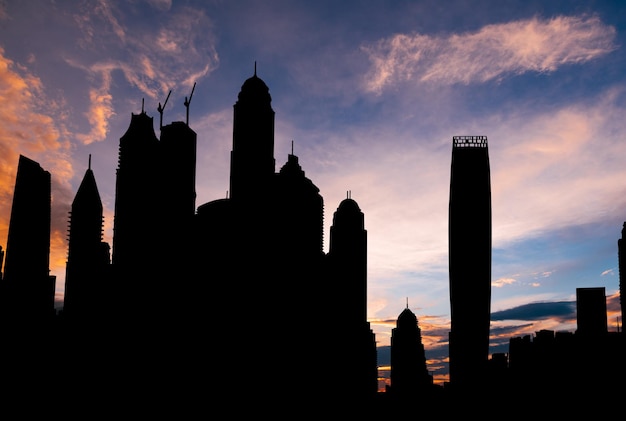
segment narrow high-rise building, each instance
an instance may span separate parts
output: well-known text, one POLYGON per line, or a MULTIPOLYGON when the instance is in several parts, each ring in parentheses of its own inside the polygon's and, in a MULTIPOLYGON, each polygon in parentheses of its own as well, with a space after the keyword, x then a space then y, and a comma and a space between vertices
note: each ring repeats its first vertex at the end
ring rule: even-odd
POLYGON ((492 233, 490 171, 487 136, 453 136, 449 206, 449 279, 451 314, 451 330, 449 336, 450 383, 456 389, 466 389, 478 384, 484 376, 489 354, 490 311, 491 293, 491 257, 492 233))
POLYGON ((196 210, 196 158, 197 136, 187 123, 180 121, 176 121, 161 127, 158 161, 161 169, 156 171, 154 183, 158 186, 158 208, 154 210, 162 223, 157 222, 153 229, 159 236, 159 241, 166 246, 170 264, 160 266, 159 273, 155 275, 165 280, 161 286, 165 291, 167 282, 173 279, 177 280, 176 292, 184 290, 188 287, 181 284, 189 281, 194 275, 191 265, 192 248, 195 244, 189 241, 189 233, 193 228, 193 221, 196 210))
POLYGON ((378 391, 377 372, 377 360, 375 336, 367 319, 367 231, 364 224, 364 215, 356 201, 351 198, 348 191, 348 197, 341 202, 333 216, 333 223, 330 229, 330 239, 328 257, 328 292, 326 313, 334 319, 328 322, 339 322, 339 327, 334 334, 337 366, 341 368, 335 377, 339 388, 353 391, 352 397, 359 399, 369 399, 378 391))
POLYGON ((351 198, 348 191, 348 197, 341 202, 333 216, 333 223, 330 229, 330 238, 328 258, 330 263, 331 278, 334 282, 333 288, 336 299, 343 303, 342 307, 346 310, 346 316, 351 318, 350 322, 357 323, 367 320, 367 231, 364 226, 364 215, 356 201, 351 198))
POLYGON ((625 291, 626 287, 626 222, 624 222, 621 233, 621 237, 618 241, 618 259, 619 281, 619 298, 621 315, 620 325, 623 326, 623 322, 624 310, 626 298, 624 298, 625 291))
POLYGON ((49 272, 51 220, 51 174, 42 168, 40 164, 20 154, 18 165, 8 232, 3 282, 3 300, 11 317, 22 322, 32 321, 37 323, 54 315, 55 278, 49 272))
POLYGON ((134 278, 144 275, 143 271, 155 265, 150 264, 158 250, 154 249, 158 238, 156 228, 161 221, 154 215, 158 212, 161 201, 167 199, 158 194, 160 186, 155 181, 155 173, 167 170, 160 166, 158 160, 158 142, 153 125, 153 119, 143 111, 139 114, 132 114, 130 124, 124 135, 120 138, 119 147, 118 167, 116 171, 115 203, 113 227, 112 262, 125 277, 130 281, 135 282, 134 278))
POLYGON ((234 104, 233 141, 231 156, 230 181, 230 196, 234 201, 245 200, 258 200, 260 195, 267 195, 267 186, 271 183, 275 173, 274 142, 274 119, 275 113, 271 105, 271 97, 268 86, 256 75, 256 63, 254 74, 244 82, 238 95, 238 101, 234 104))
POLYGON ((108 297, 106 283, 109 279, 110 252, 109 244, 103 241, 103 227, 104 221, 103 208, 93 171, 91 167, 91 156, 89 156, 89 164, 72 203, 69 220, 68 253, 65 282, 64 315, 73 322, 84 324, 93 324, 96 318, 101 317, 107 313, 105 298, 108 297))

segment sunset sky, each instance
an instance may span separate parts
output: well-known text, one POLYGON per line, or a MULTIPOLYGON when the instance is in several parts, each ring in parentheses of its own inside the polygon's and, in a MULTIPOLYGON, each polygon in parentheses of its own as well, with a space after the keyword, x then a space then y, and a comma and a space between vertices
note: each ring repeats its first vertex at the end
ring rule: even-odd
MULTIPOLYGON (((189 110, 189 124, 197 134, 197 206, 227 196, 234 105, 243 82, 255 72, 268 85, 275 113, 275 153, 277 170, 286 162, 292 146, 307 177, 319 187, 325 203, 325 251, 333 214, 349 190, 364 213, 368 239, 368 316, 380 347, 388 344, 397 317, 407 305, 417 315, 432 372, 439 373, 440 359, 446 357, 450 315, 448 280, 447 226, 452 137, 456 135, 487 135, 491 168, 493 243, 492 276, 492 330, 494 351, 506 351, 509 338, 546 329, 574 331, 576 287, 606 287, 610 330, 615 331, 619 315, 617 245, 626 216, 626 6, 616 1, 377 1, 286 0, 178 1, 4 1, 0 1, 0 242, 4 249, 19 154, 32 158, 52 174, 51 273, 56 276, 59 307, 63 300, 68 210, 90 160, 105 209, 105 240, 111 244, 118 144, 133 115, 144 110, 153 117, 158 136, 159 106, 172 91, 163 113, 163 124, 186 120, 184 103, 196 82, 189 110)), ((111 283, 107 293, 113 301, 123 286, 111 283)))

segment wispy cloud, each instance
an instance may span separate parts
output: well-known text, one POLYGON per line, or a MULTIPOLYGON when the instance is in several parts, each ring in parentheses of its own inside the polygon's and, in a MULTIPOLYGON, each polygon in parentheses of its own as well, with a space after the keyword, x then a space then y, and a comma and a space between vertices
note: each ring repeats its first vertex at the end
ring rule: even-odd
POLYGON ((112 96, 109 91, 110 85, 110 74, 103 74, 102 85, 98 88, 90 88, 89 93, 90 105, 85 115, 90 124, 91 129, 88 134, 77 134, 77 139, 86 144, 98 141, 104 140, 108 134, 109 120, 114 113, 112 102, 112 96))
POLYGON ((475 32, 442 36, 435 36, 419 34, 397 34, 361 48, 369 55, 372 66, 365 79, 365 86, 368 91, 379 93, 388 86, 407 81, 428 82, 440 85, 481 83, 511 75, 517 75, 529 72, 552 72, 564 65, 587 62, 616 49, 614 42, 616 29, 602 23, 598 16, 559 16, 551 19, 534 18, 506 23, 488 25, 475 32))
POLYGON ((171 10, 169 2, 156 2, 152 4, 157 10, 153 26, 135 25, 133 12, 132 8, 123 12, 103 1, 88 14, 75 17, 84 36, 83 48, 99 54, 84 54, 66 58, 68 65, 84 70, 90 79, 89 96, 90 104, 86 115, 91 128, 89 132, 77 135, 78 140, 85 144, 106 139, 110 119, 115 113, 115 87, 113 83, 114 73, 119 72, 132 87, 152 99, 159 99, 170 90, 184 88, 186 92, 199 79, 213 71, 219 64, 215 38, 212 32, 212 23, 204 11, 191 9, 187 7, 171 10), (167 19, 158 19, 158 13, 167 12, 167 19))
POLYGON ((511 285, 517 283, 516 279, 510 278, 501 278, 494 281, 492 281, 492 287, 499 288, 500 288, 506 285, 511 285))

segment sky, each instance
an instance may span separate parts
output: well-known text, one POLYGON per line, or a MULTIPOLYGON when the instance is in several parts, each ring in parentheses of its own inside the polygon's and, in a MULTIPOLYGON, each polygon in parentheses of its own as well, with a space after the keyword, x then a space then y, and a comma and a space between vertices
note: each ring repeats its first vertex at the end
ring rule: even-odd
MULTIPOLYGON (((275 117, 275 154, 277 171, 293 150, 307 176, 319 188, 325 204, 325 252, 333 214, 348 192, 364 212, 368 241, 368 317, 380 348, 379 362, 387 360, 391 331, 399 314, 407 307, 416 314, 434 381, 445 379, 450 312, 448 280, 447 226, 452 137, 458 135, 479 135, 488 137, 492 196, 492 249, 491 352, 507 352, 510 337, 531 335, 542 329, 573 332, 576 328, 576 287, 605 287, 610 331, 617 331, 619 311, 617 243, 626 217, 626 5, 616 1, 457 1, 254 0, 178 1, 169 0, 87 1, 0 0, 0 245, 5 246, 19 154, 39 162, 52 176, 51 273, 57 277, 57 305, 62 308, 69 208, 90 160, 105 211, 104 240, 112 244, 114 193, 119 141, 130 124, 131 115, 145 111, 153 117, 158 135, 159 105, 164 103, 163 124, 186 120, 184 101, 189 98, 189 125, 197 134, 197 205, 228 196, 234 103, 244 81, 256 73, 269 86, 275 117)), ((112 283, 106 292, 114 300, 119 287, 112 283)), ((337 326, 320 326, 321 332, 337 326)))

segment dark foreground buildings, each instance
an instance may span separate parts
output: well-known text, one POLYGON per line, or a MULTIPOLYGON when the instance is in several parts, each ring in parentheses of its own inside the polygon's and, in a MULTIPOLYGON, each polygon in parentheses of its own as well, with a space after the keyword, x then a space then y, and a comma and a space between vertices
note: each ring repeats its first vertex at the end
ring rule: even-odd
MULTIPOLYGON (((333 213, 328 254, 323 251, 324 202, 318 187, 306 176, 295 154, 287 154, 287 162, 277 170, 274 155, 274 114, 268 87, 255 73, 243 83, 234 107, 229 196, 196 206, 196 134, 185 121, 160 126, 156 135, 153 120, 145 111, 132 115, 129 127, 120 139, 115 201, 112 248, 102 240, 103 212, 95 176, 89 164, 73 202, 69 220, 65 302, 54 328, 51 358, 59 360, 65 392, 79 398, 102 396, 108 399, 128 399, 141 389, 150 401, 212 397, 217 407, 239 400, 261 402, 274 410, 284 401, 318 405, 332 401, 371 402, 378 390, 376 343, 366 315, 367 293, 367 236, 363 213, 349 193, 333 213), (321 338, 319 327, 332 322, 338 328, 321 338), (114 390, 102 387, 114 382, 114 390)), ((48 225, 36 237, 44 240, 36 258, 49 252, 49 173, 42 183, 33 175, 44 206, 36 206, 41 215, 28 216, 48 225)), ((13 269, 12 259, 19 255, 16 229, 12 229, 7 251, 5 283, 14 277, 26 285, 31 274, 13 269)), ((35 230, 31 220, 20 222, 35 204, 22 204, 18 187, 23 185, 21 164, 14 204, 22 207, 13 217, 17 225, 35 230)), ((47 260, 40 266, 48 271, 47 260)), ((4 298, 13 299, 12 290, 4 298)))
POLYGON ((53 312, 54 278, 49 276, 50 218, 50 174, 28 158, 20 157, 9 234, 0 286, 4 305, 0 324, 3 343, 0 367, 4 404, 18 403, 22 412, 54 399, 63 415, 108 414, 186 418, 216 415, 227 419, 253 415, 286 416, 405 416, 425 410, 462 410, 464 414, 484 414, 485 410, 555 395, 564 390, 584 398, 593 389, 607 395, 609 381, 617 381, 617 395, 624 396, 624 335, 607 335, 604 291, 580 290, 579 332, 574 336, 539 333, 536 340, 512 338, 509 355, 495 355, 488 361, 490 297, 491 225, 489 170, 486 138, 479 136, 454 137, 450 197, 450 296, 452 311, 450 342, 451 388, 434 387, 428 370, 417 317, 407 308, 400 315, 392 335, 392 383, 387 393, 378 393, 376 341, 366 317, 367 287, 367 234, 362 210, 349 194, 332 215, 328 254, 323 251, 324 202, 319 190, 307 176, 293 152, 277 171, 274 155, 274 116, 268 86, 255 74, 243 83, 234 110, 229 196, 196 205, 196 134, 186 121, 160 125, 157 137, 153 119, 144 112, 133 114, 127 131, 120 137, 112 247, 103 240, 103 209, 90 161, 72 204, 69 219, 65 304, 60 315, 53 312), (595 375, 595 361, 611 364, 607 377, 595 375), (465 403, 470 398, 473 405, 446 407, 443 403, 465 403), (335 330, 320 330, 333 323, 335 330))
POLYGON ((507 381, 495 385, 515 394, 521 398, 526 398, 535 395, 551 395, 555 389, 572 400, 574 408, 585 408, 594 407, 601 411, 604 402, 621 401, 626 393, 626 342, 622 332, 609 332, 607 328, 607 312, 605 287, 576 288, 576 303, 577 327, 575 332, 545 330, 537 331, 533 338, 529 335, 511 338, 509 343, 508 366, 505 376, 499 378, 507 381))

